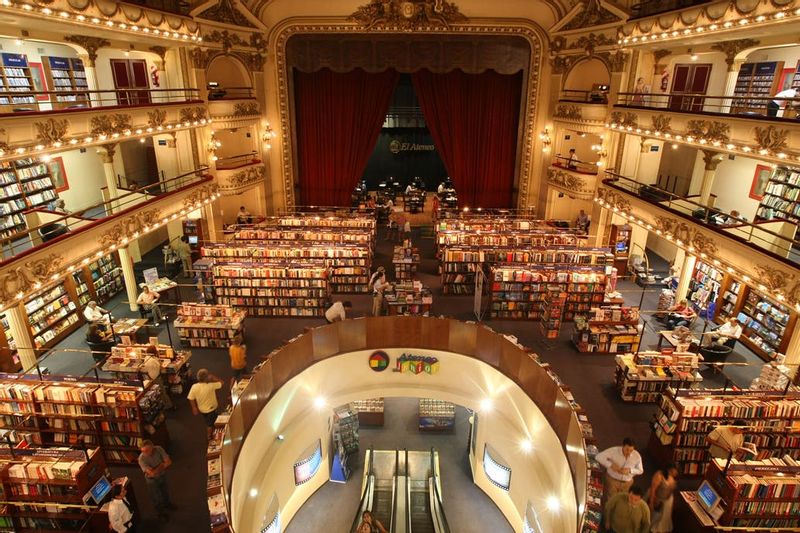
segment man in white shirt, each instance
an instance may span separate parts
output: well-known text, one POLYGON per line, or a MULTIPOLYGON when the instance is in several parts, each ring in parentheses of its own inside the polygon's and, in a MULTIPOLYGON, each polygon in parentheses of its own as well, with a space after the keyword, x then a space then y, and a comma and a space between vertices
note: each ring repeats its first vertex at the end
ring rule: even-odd
POLYGON ((191 405, 193 414, 197 415, 201 413, 207 426, 207 439, 211 439, 217 415, 218 402, 216 394, 216 391, 222 388, 222 380, 212 374, 209 373, 207 369, 200 369, 197 373, 197 382, 191 388, 187 396, 191 405))
POLYGON ((711 341, 715 343, 722 344, 728 346, 733 347, 742 334, 743 330, 736 317, 729 317, 728 320, 719 327, 710 333, 711 341))
POLYGON ((137 299, 137 304, 142 305, 146 311, 150 312, 155 326, 159 326, 160 321, 163 319, 163 315, 157 303, 160 297, 158 293, 150 290, 148 286, 144 285, 142 290, 137 299))
POLYGON ((642 456, 636 451, 634 441, 626 436, 623 440, 622 446, 615 446, 607 449, 597 454, 596 459, 606 469, 604 499, 607 500, 618 493, 626 493, 633 483, 634 477, 643 474, 642 456))
POLYGON ((328 323, 333 323, 338 321, 342 321, 346 319, 346 309, 352 309, 352 303, 349 301, 340 302, 342 301, 337 301, 332 304, 325 312, 325 318, 328 323))
POLYGON ((173 410, 174 406, 168 393, 166 384, 162 372, 161 360, 158 356, 158 350, 156 346, 150 345, 147 349, 142 365, 142 369, 149 379, 154 382, 158 386, 161 399, 167 409, 173 410))
POLYGON ((714 458, 727 460, 731 458, 742 460, 754 459, 758 453, 756 446, 752 443, 746 443, 744 432, 745 421, 741 420, 735 420, 732 425, 722 425, 718 426, 707 435, 707 442, 709 446, 709 455, 714 458))
MULTIPOLYGON (((779 111, 784 104, 786 104, 785 98, 796 98, 798 95, 798 91, 793 88, 789 88, 789 89, 779 92, 774 96, 774 99, 767 103, 767 115, 771 117, 776 117, 779 111)), ((794 105, 797 103, 793 102, 789 105, 794 105)))
POLYGON ((87 322, 92 323, 96 323, 102 326, 109 324, 110 320, 110 312, 107 310, 97 305, 96 301, 89 301, 84 311, 84 316, 87 322))
POLYGON ((127 533, 135 530, 133 520, 134 515, 132 507, 126 498, 126 488, 124 484, 118 484, 113 486, 113 499, 109 502, 108 513, 108 517, 110 524, 112 530, 117 533, 127 533))

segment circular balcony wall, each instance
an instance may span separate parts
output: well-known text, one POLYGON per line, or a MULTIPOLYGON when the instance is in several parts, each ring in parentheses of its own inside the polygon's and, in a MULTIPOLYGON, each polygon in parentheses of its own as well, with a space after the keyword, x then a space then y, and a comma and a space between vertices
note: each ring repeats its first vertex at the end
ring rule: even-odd
POLYGON ((272 352, 266 362, 258 368, 231 415, 222 454, 223 482, 234 532, 245 533, 259 531, 267 511, 277 500, 283 525, 288 523, 305 501, 328 479, 332 408, 354 400, 376 397, 423 397, 450 401, 481 413, 470 458, 475 483, 493 500, 515 530, 521 530, 526 509, 532 506, 546 531, 579 532, 586 495, 587 462, 580 424, 570 403, 549 371, 538 363, 534 355, 483 325, 447 319, 416 317, 385 317, 350 320, 313 329, 272 352), (483 470, 483 449, 487 444, 512 470, 509 490, 494 485, 483 470), (295 485, 293 464, 317 441, 322 445, 322 463, 316 474, 304 484, 295 485), (404 354, 436 358, 437 367, 397 371, 397 361, 404 354), (378 372, 368 363, 375 350, 383 350, 390 358, 388 369, 378 372), (532 451, 521 443, 532 443, 532 451))

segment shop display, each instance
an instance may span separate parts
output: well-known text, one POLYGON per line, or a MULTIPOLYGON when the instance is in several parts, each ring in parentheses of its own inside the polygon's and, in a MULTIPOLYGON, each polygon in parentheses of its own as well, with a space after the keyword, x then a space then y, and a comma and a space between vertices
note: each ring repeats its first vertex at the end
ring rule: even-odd
MULTIPOLYGON (((29 93, 34 91, 34 86, 31 71, 26 54, 4 53, 0 54, 3 67, 0 71, 0 91, 5 92, 16 92, 29 93)), ((27 105, 32 107, 21 107, 25 110, 35 110, 35 96, 30 94, 10 97, 6 96, 0 97, 0 105, 9 106, 6 112, 12 112, 21 108, 17 107, 27 105)))
POLYGON ((638 350, 641 334, 639 327, 639 307, 611 306, 599 306, 591 309, 591 314, 586 318, 580 318, 575 321, 575 330, 573 334, 573 341, 579 352, 609 354, 632 352, 638 350))
POLYGON ((698 354, 686 352, 673 352, 669 349, 663 352, 643 352, 616 355, 615 384, 622 400, 627 402, 644 403, 650 403, 657 402, 662 393, 669 388, 689 388, 696 387, 703 379, 698 370, 700 361, 698 354))
POLYGON ((783 219, 796 223, 800 223, 800 171, 794 168, 786 167, 778 167, 772 172, 756 214, 756 220, 766 220, 783 219))
POLYGON ((777 353, 785 351, 790 335, 794 328, 797 316, 790 308, 774 301, 748 285, 745 292, 741 307, 736 315, 743 328, 743 333, 740 339, 758 354, 773 359, 777 353))
POLYGON ((231 340, 237 336, 241 337, 244 319, 246 315, 245 311, 236 310, 228 305, 215 305, 184 303, 178 307, 178 316, 174 322, 183 343, 193 347, 225 348, 230 346, 231 340))
POLYGON ((212 533, 225 533, 230 531, 228 524, 227 513, 222 491, 221 468, 221 454, 226 425, 230 417, 230 411, 218 415, 207 449, 207 497, 211 529, 212 533))
MULTIPOLYGON (((58 197, 54 187, 48 166, 38 159, 26 158, 17 160, 0 162, 0 237, 8 237, 25 229, 26 225, 23 212, 29 209, 45 205, 58 197)), ((0 96, 0 106, 4 99, 0 96)))
POLYGON ((453 432, 455 429, 455 404, 448 402, 439 400, 424 398, 420 398, 419 401, 418 421, 419 431, 426 432, 453 432))
POLYGON ((800 415, 800 392, 796 391, 770 393, 766 391, 734 390, 727 391, 717 390, 679 391, 669 389, 660 398, 649 446, 649 450, 661 464, 676 463, 683 476, 701 476, 709 460, 707 436, 716 426, 732 424, 735 420, 742 420, 747 424, 743 429, 745 441, 754 443, 758 450, 758 460, 788 455, 796 460, 800 459, 800 425, 796 420, 800 415))
POLYGON ((121 266, 119 266, 116 254, 102 257, 96 261, 89 264, 88 267, 94 288, 95 300, 101 305, 109 301, 112 297, 121 292, 125 288, 121 266))
POLYGON ((400 315, 429 315, 432 304, 432 293, 430 289, 419 281, 406 281, 408 282, 396 283, 384 292, 384 302, 389 316, 400 315))
POLYGON ((384 398, 374 398, 372 399, 362 400, 351 402, 352 407, 357 411, 359 426, 384 426, 384 398))
POLYGON ((412 246, 410 240, 405 240, 403 244, 394 247, 392 263, 394 264, 395 278, 400 281, 411 280, 415 277, 420 261, 420 256, 419 249, 412 246))
POLYGON ((620 225, 614 224, 610 227, 609 239, 608 243, 614 255, 614 266, 617 270, 619 275, 625 275, 627 272, 627 268, 629 257, 631 244, 632 228, 629 224, 624 224, 620 225))
POLYGON ((55 108, 64 108, 89 107, 89 93, 81 91, 87 91, 88 87, 85 68, 82 59, 48 56, 42 56, 41 61, 49 86, 53 91, 65 94, 56 94, 52 103, 55 108))
POLYGON ((723 281, 722 292, 722 296, 719 301, 719 305, 717 315, 720 320, 725 319, 731 316, 735 316, 735 312, 737 304, 742 293, 743 283, 734 279, 730 276, 726 276, 723 281))
POLYGON ((775 360, 762 366, 760 374, 751 382, 750 389, 755 390, 759 390, 780 391, 787 390, 791 382, 792 370, 787 366, 780 364, 775 360))
POLYGON ((713 305, 715 307, 720 293, 721 285, 724 275, 721 270, 702 261, 698 260, 696 263, 689 286, 689 291, 686 298, 692 303, 694 308, 701 312, 705 312, 713 305))
POLYGON ((360 244, 372 246, 374 238, 373 230, 346 228, 348 229, 333 228, 329 229, 323 228, 289 228, 264 226, 260 224, 254 227, 245 227, 236 232, 233 238, 237 241, 250 241, 279 243, 283 242, 336 243, 360 244))
POLYGON ((216 298, 219 305, 233 306, 247 310, 248 314, 254 316, 276 316, 299 317, 323 316, 329 291, 325 267, 304 261, 307 266, 296 266, 291 263, 231 263, 214 266, 212 271, 216 298))
POLYGON ((784 65, 783 61, 770 62, 744 63, 740 67, 733 94, 734 98, 731 105, 731 113, 735 114, 742 113, 757 113, 766 115, 768 99, 781 90, 779 86, 784 65))
MULTIPOLYGON (((103 363, 102 370, 108 372, 115 373, 124 378, 134 379, 135 375, 145 377, 143 366, 149 344, 133 344, 129 345, 118 345, 111 348, 111 354, 103 363)), ((191 352, 187 350, 176 351, 169 345, 157 344, 156 346, 161 366, 161 371, 166 380, 170 393, 178 395, 183 393, 187 383, 188 375, 188 364, 191 357, 191 352)))
POLYGON ((0 508, 0 531, 109 531, 108 516, 101 511, 101 505, 109 499, 112 485, 103 455, 95 446, 84 450, 57 447, 53 448, 0 449, 0 491, 3 495, 3 504, 0 508))
POLYGON ((550 340, 556 339, 560 332, 566 299, 566 293, 559 289, 545 291, 544 297, 541 302, 541 309, 540 314, 541 318, 540 327, 543 337, 550 340))
POLYGON ((587 240, 587 235, 574 233, 570 230, 560 230, 550 227, 514 232, 499 230, 445 230, 437 232, 436 237, 437 248, 441 251, 445 246, 490 247, 515 247, 519 248, 528 247, 563 246, 583 246, 587 240))
POLYGON ((41 291, 26 301, 24 305, 30 327, 31 334, 36 348, 48 348, 76 329, 81 321, 75 303, 71 298, 64 284, 62 283, 41 291))
POLYGON ((358 452, 359 446, 358 431, 359 427, 358 414, 349 404, 334 409, 332 429, 332 440, 331 481, 344 482, 349 478, 351 471, 349 463, 351 456, 358 452))
POLYGON ((92 299, 92 295, 86 282, 83 275, 83 271, 79 270, 72 274, 76 289, 76 293, 78 298, 78 305, 83 309, 92 299))

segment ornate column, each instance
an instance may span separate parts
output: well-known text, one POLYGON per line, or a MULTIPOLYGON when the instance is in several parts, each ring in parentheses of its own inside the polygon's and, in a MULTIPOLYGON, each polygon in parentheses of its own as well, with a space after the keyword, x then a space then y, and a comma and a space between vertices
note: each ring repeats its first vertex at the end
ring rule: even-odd
POLYGON ((675 295, 675 303, 686 297, 697 257, 686 252, 683 262, 678 283, 678 286, 675 295))
POLYGON ((716 170, 721 160, 721 153, 711 150, 704 150, 703 151, 704 170, 701 185, 699 202, 703 205, 709 207, 713 207, 709 203, 716 170))
MULTIPOLYGON (((128 247, 120 247, 118 250, 126 291, 130 311, 138 311, 138 306, 135 301, 138 297, 138 287, 136 281, 133 265, 133 260, 130 251, 128 247)), ((138 244, 136 244, 137 252, 138 254, 138 244)))
MULTIPOLYGON (((90 90, 100 90, 96 74, 95 63, 97 57, 97 51, 103 47, 109 47, 111 44, 109 40, 102 38, 79 35, 68 35, 63 38, 67 42, 75 44, 85 50, 87 54, 79 54, 79 57, 83 62, 87 79, 87 83, 90 90)), ((98 92, 90 95, 92 106, 98 105, 100 98, 98 92)), ((111 105, 109 102, 105 105, 111 105)))
MULTIPOLYGON (((725 41, 711 45, 711 48, 721 52, 727 56, 725 60, 728 66, 726 81, 723 96, 729 96, 733 94, 738 74, 739 68, 743 62, 743 59, 737 59, 737 55, 742 51, 748 48, 751 48, 759 44, 759 41, 751 39, 740 39, 736 40, 725 41)), ((732 99, 726 98, 720 104, 722 108, 714 111, 725 113, 729 113, 731 110, 732 99)))
POLYGON ((9 308, 4 312, 9 324, 9 329, 17 345, 17 351, 23 370, 27 370, 35 365, 38 358, 34 348, 34 342, 32 338, 24 310, 22 301, 17 304, 9 308))
POLYGON ((638 174, 640 167, 641 159, 643 154, 647 153, 647 146, 645 142, 647 140, 643 137, 640 137, 639 146, 639 150, 636 157, 633 176, 631 176, 634 181, 638 183, 638 174))
POLYGON ((117 199, 119 195, 116 180, 116 175, 113 164, 114 156, 116 152, 116 143, 111 143, 102 145, 97 148, 98 155, 100 155, 103 162, 103 167, 106 185, 111 203, 111 212, 114 213, 120 210, 117 199))

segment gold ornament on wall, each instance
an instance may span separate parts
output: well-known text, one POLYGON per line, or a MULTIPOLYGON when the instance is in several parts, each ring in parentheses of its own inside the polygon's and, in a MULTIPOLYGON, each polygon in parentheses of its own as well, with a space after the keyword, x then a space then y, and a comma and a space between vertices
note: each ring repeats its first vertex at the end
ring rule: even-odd
POLYGON ((57 120, 50 118, 43 122, 34 122, 34 126, 37 132, 36 138, 41 144, 50 145, 56 143, 63 143, 69 128, 69 123, 67 119, 57 120))
POLYGON ((626 197, 619 193, 610 189, 600 187, 597 192, 598 198, 603 202, 609 204, 610 208, 616 208, 616 209, 628 212, 632 209, 630 202, 626 197))
POLYGON ((671 131, 670 129, 671 117, 664 115, 655 115, 651 117, 651 122, 653 131, 661 133, 666 133, 671 131))
POLYGON ((181 108, 179 114, 179 120, 184 123, 189 122, 193 123, 207 118, 208 113, 206 107, 189 107, 185 108, 181 108))
POLYGON ((117 113, 112 114, 106 114, 92 117, 90 122, 91 128, 92 135, 106 136, 121 135, 122 133, 131 129, 131 116, 127 114, 117 113))
POLYGON ((266 168, 262 165, 247 168, 236 173, 231 176, 229 182, 231 188, 240 188, 262 180, 265 178, 265 174, 266 168))
POLYGON ((194 191, 188 196, 183 199, 183 208, 192 208, 197 204, 209 199, 218 192, 219 188, 218 184, 210 184, 199 188, 194 191))
POLYGON ((233 116, 242 116, 259 115, 259 106, 257 102, 239 102, 234 105, 233 116))
POLYGON ((784 149, 787 147, 789 131, 785 129, 778 129, 774 126, 771 125, 766 127, 755 127, 755 139, 760 149, 763 150, 776 152, 784 149))
POLYGON ((97 50, 103 47, 108 47, 112 44, 109 40, 102 38, 80 35, 69 35, 64 37, 65 41, 75 44, 83 48, 87 51, 88 63, 88 67, 94 67, 97 56, 97 50))
POLYGON ((108 230, 102 233, 98 238, 99 245, 104 248, 111 246, 117 247, 126 244, 131 240, 148 231, 150 227, 159 221, 160 213, 160 209, 154 208, 139 212, 123 218, 117 222, 108 230))
POLYGON ((372 0, 367 4, 360 7, 347 19, 358 23, 366 30, 381 28, 395 28, 405 31, 411 31, 425 27, 432 27, 449 28, 451 24, 466 21, 465 17, 454 3, 443 0, 372 0))
POLYGON ((557 169, 550 167, 552 168, 548 168, 547 175, 548 182, 553 185, 574 193, 583 194, 591 193, 587 180, 574 174, 557 169))
POLYGON ((696 120, 687 120, 686 134, 700 139, 704 139, 710 142, 719 144, 728 142, 730 139, 730 126, 721 122, 716 121, 696 120))
POLYGON ((582 120, 582 114, 580 106, 571 104, 559 104, 556 108, 554 115, 555 118, 560 118, 574 120, 582 120))
POLYGON ((63 261, 63 256, 56 254, 51 254, 44 258, 32 260, 26 262, 20 266, 9 269, 0 276, 0 300, 5 305, 17 299, 18 295, 23 295, 40 287, 52 281, 52 276, 60 272, 63 261))
POLYGON ((161 109, 155 109, 155 110, 148 112, 148 125, 154 129, 163 126, 166 120, 167 114, 165 110, 161 109))

